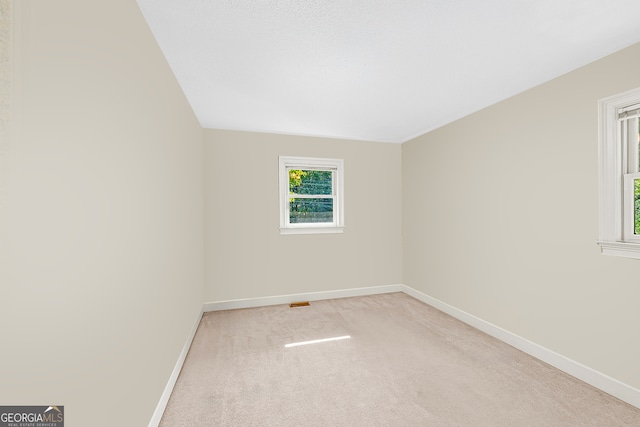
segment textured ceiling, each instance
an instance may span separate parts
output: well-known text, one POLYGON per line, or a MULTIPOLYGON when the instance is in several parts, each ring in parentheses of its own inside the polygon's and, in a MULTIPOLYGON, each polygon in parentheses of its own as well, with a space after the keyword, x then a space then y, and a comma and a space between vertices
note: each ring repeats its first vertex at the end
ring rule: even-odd
POLYGON ((203 127, 393 142, 405 141, 640 41, 640 0, 252 0, 136 0, 203 127))

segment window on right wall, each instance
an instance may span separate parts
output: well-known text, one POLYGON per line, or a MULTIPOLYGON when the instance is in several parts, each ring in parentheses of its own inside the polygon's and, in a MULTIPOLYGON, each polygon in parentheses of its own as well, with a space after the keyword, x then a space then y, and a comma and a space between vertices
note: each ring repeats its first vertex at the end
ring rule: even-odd
POLYGON ((640 88, 625 92, 599 101, 599 215, 599 244, 603 254, 640 259, 640 88))

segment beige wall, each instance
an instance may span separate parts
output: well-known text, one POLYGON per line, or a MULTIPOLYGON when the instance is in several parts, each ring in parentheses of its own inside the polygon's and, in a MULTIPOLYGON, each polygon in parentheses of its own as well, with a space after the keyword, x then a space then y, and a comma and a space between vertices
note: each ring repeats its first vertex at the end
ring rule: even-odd
POLYGON ((207 269, 206 302, 344 289, 402 283, 400 164, 401 146, 390 144, 326 139, 296 136, 213 130, 205 130, 207 247, 206 261, 207 269), (341 234, 311 235, 279 235, 278 159, 280 155, 339 158, 345 161, 345 232, 341 234))
POLYGON ((403 172, 404 280, 405 284, 635 387, 640 389, 640 341, 638 337, 640 289, 639 281, 640 263, 634 260, 602 256, 596 243, 598 222, 597 191, 597 100, 640 86, 640 44, 622 51, 404 144, 402 152, 403 172))
MULTIPOLYGON (((69 426, 147 425, 203 302, 404 283, 640 389, 640 342, 635 327, 640 321, 637 261, 601 256, 597 247, 597 99, 639 86, 640 44, 400 146, 304 137, 212 130, 203 133, 133 0, 74 0, 20 1, 18 65, 10 91, 16 89, 13 138, 0 140, 0 404, 65 404, 69 426), (281 236, 278 229, 278 155, 345 158, 346 230, 343 235, 281 236)), ((4 124, 10 114, 2 108, 4 124)))
POLYGON ((142 426, 148 423, 185 342, 195 322, 203 300, 203 200, 202 130, 162 55, 134 0, 69 0, 41 1, 15 0, 21 9, 18 70, 15 77, 16 91, 15 137, 3 146, 0 236, 0 404, 65 405, 68 426, 142 426))
POLYGON ((11 117, 12 91, 12 68, 10 64, 12 64, 13 39, 11 30, 12 26, 10 18, 13 14, 12 9, 12 3, 8 0, 0 0, 0 150, 3 150, 3 141, 8 140, 8 134, 9 118, 11 117))

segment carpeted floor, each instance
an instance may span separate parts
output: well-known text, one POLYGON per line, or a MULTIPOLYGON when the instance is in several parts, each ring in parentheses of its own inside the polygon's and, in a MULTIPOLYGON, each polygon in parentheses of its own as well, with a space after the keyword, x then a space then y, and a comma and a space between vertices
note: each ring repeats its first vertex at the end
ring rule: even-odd
POLYGON ((640 410, 571 377, 402 293, 311 302, 309 307, 290 308, 285 305, 205 313, 160 425, 164 427, 253 426, 540 426, 585 427, 640 426, 640 410), (285 344, 346 335, 351 339, 285 348, 285 344))

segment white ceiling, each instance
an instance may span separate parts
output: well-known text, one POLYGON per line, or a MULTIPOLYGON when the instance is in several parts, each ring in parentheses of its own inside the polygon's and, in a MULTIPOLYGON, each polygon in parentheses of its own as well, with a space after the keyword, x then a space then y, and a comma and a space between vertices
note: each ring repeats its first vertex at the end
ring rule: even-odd
POLYGON ((634 0, 136 0, 203 127, 391 142, 405 141, 640 41, 640 1, 634 0))

